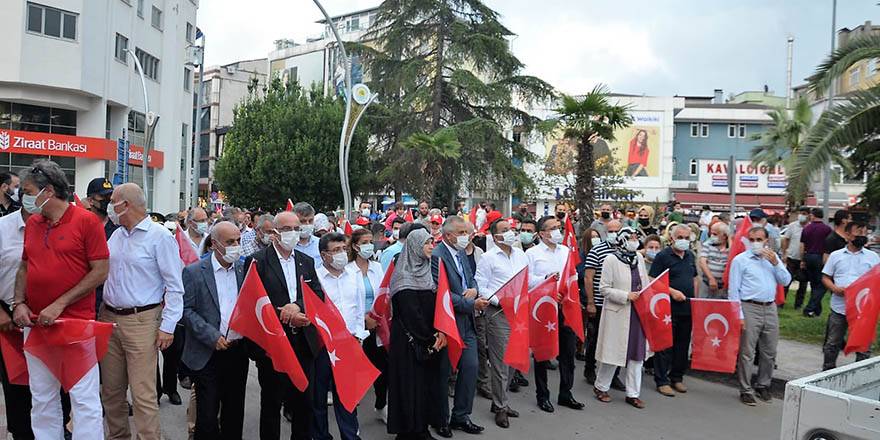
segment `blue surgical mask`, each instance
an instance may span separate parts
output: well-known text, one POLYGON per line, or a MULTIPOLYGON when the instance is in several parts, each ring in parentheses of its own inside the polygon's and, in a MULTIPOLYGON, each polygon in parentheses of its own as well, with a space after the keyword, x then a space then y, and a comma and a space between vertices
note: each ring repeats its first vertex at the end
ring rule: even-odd
POLYGON ((41 195, 44 190, 45 189, 41 189, 38 194, 33 196, 25 194, 22 197, 22 205, 26 211, 27 211, 31 214, 41 214, 43 206, 48 202, 48 197, 42 204, 38 205, 36 203, 37 198, 41 195))
POLYGON ((689 249, 690 245, 690 240, 686 239, 678 239, 674 241, 674 248, 680 251, 685 251, 689 249))
POLYGON ((616 243, 618 237, 618 233, 616 232, 608 232, 606 235, 606 242, 611 243, 616 243))
POLYGON ((658 252, 657 250, 648 250, 646 251, 646 255, 649 259, 653 260, 657 256, 658 252))
POLYGON ((525 245, 532 244, 534 241, 534 234, 531 232, 521 232, 519 237, 522 244, 527 244, 525 245))

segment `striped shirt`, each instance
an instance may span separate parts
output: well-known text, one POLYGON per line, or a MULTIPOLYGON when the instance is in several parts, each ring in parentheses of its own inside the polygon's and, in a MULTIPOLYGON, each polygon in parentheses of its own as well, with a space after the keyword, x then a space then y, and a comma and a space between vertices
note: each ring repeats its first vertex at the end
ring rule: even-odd
MULTIPOLYGON (((723 288, 722 283, 723 276, 728 260, 728 250, 726 249, 722 251, 715 245, 710 244, 708 241, 703 244, 699 256, 701 258, 706 258, 708 267, 711 274, 718 282, 719 288, 723 288)), ((703 280, 708 284, 708 276, 703 273, 703 280)))
POLYGON ((602 273, 602 268, 605 258, 609 255, 614 253, 614 250, 607 242, 603 241, 592 248, 586 257, 585 264, 585 269, 592 269, 596 272, 593 278, 593 288, 594 302, 597 307, 602 307, 604 304, 604 297, 600 292, 599 286, 602 273))

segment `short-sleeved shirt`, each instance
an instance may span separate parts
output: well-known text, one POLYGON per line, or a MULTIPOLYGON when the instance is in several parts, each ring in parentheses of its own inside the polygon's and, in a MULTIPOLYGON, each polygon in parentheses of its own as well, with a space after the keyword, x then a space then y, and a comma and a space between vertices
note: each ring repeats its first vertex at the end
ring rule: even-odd
MULTIPOLYGON (((880 257, 875 252, 866 249, 862 249, 857 252, 851 252, 847 247, 830 253, 822 272, 823 274, 832 278, 835 285, 843 288, 847 287, 872 268, 880 263, 880 257)), ((838 295, 834 294, 831 298, 830 303, 831 308, 834 312, 845 315, 845 299, 843 295, 838 295)))
POLYGON ((595 271, 592 284, 594 297, 594 302, 597 307, 602 307, 604 304, 604 297, 600 292, 599 286, 602 273, 602 269, 605 258, 609 255, 614 253, 614 250, 607 242, 603 241, 592 248, 586 257, 584 264, 585 269, 591 269, 595 271))
POLYGON ((845 248, 847 244, 847 240, 836 232, 833 232, 827 236, 824 243, 824 254, 830 254, 838 250, 845 248))
MULTIPOLYGON (((26 292, 26 299, 32 312, 37 314, 77 284, 91 271, 90 262, 109 259, 109 252, 103 226, 97 216, 81 208, 70 205, 56 224, 50 224, 49 220, 41 215, 32 215, 26 223, 22 261, 27 263, 26 292)), ((60 318, 95 319, 95 291, 93 290, 68 307, 61 313, 60 318)))
MULTIPOLYGON (((728 249, 720 250, 718 246, 711 244, 707 241, 706 243, 703 243, 699 256, 701 258, 706 258, 710 273, 718 282, 721 286, 724 271, 728 261, 729 251, 728 249)), ((704 272, 703 279, 708 285, 708 276, 704 272)))
POLYGON ((804 244, 804 254, 822 254, 824 251, 826 237, 832 232, 832 229, 827 225, 819 221, 814 221, 805 226, 802 232, 800 241, 804 244))
POLYGON ((787 225, 785 231, 782 235, 782 237, 788 239, 788 245, 785 257, 794 260, 802 260, 802 255, 800 247, 801 235, 804 228, 800 222, 796 221, 787 225))
MULTIPOLYGON (((669 275, 670 287, 674 288, 680 291, 688 298, 693 298, 695 294, 694 289, 694 279, 697 275, 697 273, 694 254, 690 251, 685 251, 682 257, 677 256, 671 247, 666 247, 658 253, 653 262, 649 274, 653 279, 662 274, 665 270, 669 269, 669 275)), ((672 311, 674 315, 690 315, 690 310, 689 301, 672 301, 672 311)))

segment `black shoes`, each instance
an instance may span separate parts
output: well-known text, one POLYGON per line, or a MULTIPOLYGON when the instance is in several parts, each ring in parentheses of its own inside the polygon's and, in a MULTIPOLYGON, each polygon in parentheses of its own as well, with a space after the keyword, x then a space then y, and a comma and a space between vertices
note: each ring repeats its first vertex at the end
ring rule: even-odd
POLYGON ((538 401, 538 406, 541 410, 550 413, 554 413, 555 409, 549 400, 538 401))
POLYGON ((484 431, 484 427, 474 424, 471 420, 466 420, 462 422, 450 422, 449 429, 459 430, 469 434, 479 434, 484 431))
POLYGON ((744 393, 740 395, 740 399, 742 403, 748 406, 756 406, 757 402, 752 394, 746 394, 744 393))
POLYGON ((756 394, 759 399, 765 402, 771 402, 772 400, 772 396, 768 388, 756 388, 755 391, 756 394))
POLYGON ((435 429, 436 433, 441 437, 446 438, 450 438, 454 437, 449 426, 442 426, 435 429))
POLYGON ((504 408, 500 408, 493 403, 491 406, 490 411, 494 414, 496 414, 501 411, 506 413, 509 417, 514 418, 518 418, 520 414, 516 411, 508 407, 504 408))
POLYGON ((572 398, 568 398, 566 399, 561 399, 557 401, 557 404, 561 406, 567 407, 571 409, 578 410, 582 410, 585 406, 584 404, 579 402, 572 398))
POLYGON ((529 382, 520 372, 516 371, 512 380, 520 386, 524 387, 528 387, 530 383, 529 382))
POLYGON ((182 404, 182 401, 180 396, 177 391, 167 394, 169 402, 173 405, 178 406, 182 404))
POLYGON ((514 393, 518 393, 520 390, 520 386, 515 379, 511 380, 508 387, 508 391, 514 393))

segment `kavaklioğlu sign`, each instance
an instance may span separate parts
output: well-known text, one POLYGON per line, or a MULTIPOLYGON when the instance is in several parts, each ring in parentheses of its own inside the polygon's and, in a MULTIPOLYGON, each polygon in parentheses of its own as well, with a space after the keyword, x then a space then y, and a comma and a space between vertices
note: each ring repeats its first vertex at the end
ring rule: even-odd
MULTIPOLYGON (((117 160, 117 142, 108 139, 13 130, 0 130, 0 152, 20 154, 73 157, 77 157, 101 160, 117 160)), ((129 152, 128 163, 133 165, 143 166, 143 147, 132 145, 129 152)), ((164 164, 164 152, 154 149, 149 152, 148 167, 153 168, 162 168, 164 164)))
MULTIPOLYGON (((784 168, 780 165, 773 167, 764 165, 754 166, 751 161, 735 161, 736 191, 740 194, 783 194, 787 186, 787 178, 784 168)), ((728 180, 728 164, 726 160, 698 160, 698 191, 710 193, 729 193, 728 180)))

